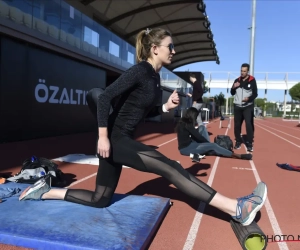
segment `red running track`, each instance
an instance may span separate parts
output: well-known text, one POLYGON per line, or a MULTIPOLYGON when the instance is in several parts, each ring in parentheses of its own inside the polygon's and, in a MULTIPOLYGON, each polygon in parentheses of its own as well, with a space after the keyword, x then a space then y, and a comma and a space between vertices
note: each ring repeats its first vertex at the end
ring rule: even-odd
MULTIPOLYGON (((268 199, 257 218, 258 224, 268 237, 276 236, 277 241, 281 235, 289 235, 297 240, 300 234, 298 214, 300 200, 298 192, 300 186, 299 177, 300 173, 284 170, 277 167, 276 163, 289 163, 300 166, 299 156, 300 152, 300 129, 297 122, 285 122, 280 119, 268 118, 263 120, 255 120, 255 139, 253 157, 253 161, 247 161, 214 157, 210 156, 203 159, 200 164, 194 164, 188 157, 182 156, 178 153, 174 124, 164 124, 148 123, 140 125, 136 139, 148 145, 159 146, 157 150, 163 153, 169 158, 180 161, 184 168, 223 194, 234 198, 249 194, 260 180, 266 182, 268 186, 268 199)), ((228 216, 209 206, 205 207, 196 200, 185 196, 166 180, 153 174, 142 173, 130 168, 124 168, 116 192, 150 196, 159 196, 171 198, 173 204, 156 234, 149 249, 154 250, 172 249, 176 250, 199 249, 224 249, 237 250, 241 248, 230 226, 228 216)), ((93 154, 95 142, 93 133, 67 136, 0 145, 0 150, 6 156, 2 161, 0 168, 0 173, 16 173, 20 168, 22 161, 33 154, 51 159, 70 154, 93 154)), ((60 167, 67 175, 69 182, 73 183, 71 188, 83 188, 93 190, 95 182, 95 174, 98 166, 64 163, 58 162, 60 167)), ((211 122, 207 127, 212 139, 219 134, 227 134, 233 138, 233 129, 219 128, 219 120, 211 122)), ((268 249, 300 249, 300 242, 283 242, 279 243, 269 240, 268 249)), ((0 250, 23 249, 18 247, 0 245, 0 250)), ((245 147, 235 152, 245 153, 245 147)), ((223 125, 228 125, 225 121, 223 125)))

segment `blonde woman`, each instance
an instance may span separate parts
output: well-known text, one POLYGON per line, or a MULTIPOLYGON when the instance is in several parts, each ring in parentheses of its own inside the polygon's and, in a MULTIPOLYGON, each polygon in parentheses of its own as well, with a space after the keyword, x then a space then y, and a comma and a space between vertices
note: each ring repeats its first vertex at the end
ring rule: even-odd
POLYGON ((175 53, 174 47, 171 35, 168 31, 160 28, 143 30, 138 34, 136 42, 136 55, 137 63, 125 72, 113 83, 104 90, 95 100, 96 109, 91 109, 98 122, 98 146, 99 165, 96 183, 95 191, 76 189, 51 189, 50 177, 36 183, 22 192, 19 199, 24 200, 59 199, 88 206, 101 208, 109 206, 113 195, 117 186, 123 165, 129 166, 139 171, 157 174, 167 179, 185 194, 217 208, 230 215, 237 221, 244 225, 249 225, 263 205, 267 195, 267 186, 261 181, 250 195, 236 199, 225 197, 209 186, 189 173, 176 161, 170 159, 154 149, 133 139, 133 134, 137 125, 145 116, 161 114, 177 107, 179 103, 178 94, 174 90, 166 103, 159 107, 156 106, 160 98, 160 77, 159 72, 162 67, 170 64, 175 53), (110 114, 111 105, 114 111, 110 114))

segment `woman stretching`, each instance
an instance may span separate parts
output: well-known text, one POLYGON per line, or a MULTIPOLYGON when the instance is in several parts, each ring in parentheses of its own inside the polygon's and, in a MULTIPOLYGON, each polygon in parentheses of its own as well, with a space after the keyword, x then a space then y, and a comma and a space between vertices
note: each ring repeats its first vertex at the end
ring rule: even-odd
POLYGON ((126 71, 113 83, 106 88, 103 93, 96 98, 97 109, 91 109, 98 122, 98 146, 99 166, 96 181, 95 191, 76 189, 51 189, 50 178, 46 178, 25 189, 20 196, 19 200, 59 199, 92 207, 103 208, 109 206, 113 195, 117 186, 122 169, 123 164, 139 171, 156 174, 165 178, 185 194, 217 208, 230 215, 237 221, 244 225, 249 225, 263 205, 267 196, 267 188, 264 182, 260 182, 251 194, 237 199, 225 197, 187 171, 178 163, 152 148, 133 139, 133 134, 138 124, 148 115, 157 115, 177 107, 179 103, 179 97, 175 90, 170 96, 167 102, 160 107, 156 106, 160 99, 161 95, 159 70, 165 65, 170 64, 175 53, 171 34, 163 29, 158 28, 151 30, 143 30, 137 35, 136 49, 137 64, 126 71), (110 115, 110 106, 114 109, 110 115))
POLYGON ((199 112, 196 108, 192 107, 187 110, 185 114, 179 121, 176 128, 178 143, 178 148, 181 154, 188 156, 191 154, 206 155, 211 155, 220 156, 239 159, 252 160, 252 154, 236 154, 231 151, 224 148, 215 143, 211 143, 205 126, 201 125, 196 130, 195 126, 197 122, 197 117, 199 112))

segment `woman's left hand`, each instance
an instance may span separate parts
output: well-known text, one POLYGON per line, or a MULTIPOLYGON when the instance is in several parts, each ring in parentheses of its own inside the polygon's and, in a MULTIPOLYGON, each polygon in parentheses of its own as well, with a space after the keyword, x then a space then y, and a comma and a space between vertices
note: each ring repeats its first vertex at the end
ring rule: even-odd
POLYGON ((165 105, 168 110, 172 109, 178 106, 180 102, 179 96, 176 89, 175 89, 173 93, 170 96, 166 104, 165 105))

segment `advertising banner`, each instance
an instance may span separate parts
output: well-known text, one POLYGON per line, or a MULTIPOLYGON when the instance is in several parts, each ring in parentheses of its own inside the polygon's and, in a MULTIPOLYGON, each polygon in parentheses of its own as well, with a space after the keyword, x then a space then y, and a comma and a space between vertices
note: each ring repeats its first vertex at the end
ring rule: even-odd
POLYGON ((8 39, 2 37, 1 42, 1 69, 0 88, 1 92, 0 101, 0 117, 1 139, 7 141, 16 140, 20 140, 77 133, 93 131, 95 128, 95 121, 88 108, 86 100, 86 94, 90 89, 98 87, 106 88, 106 72, 100 69, 46 50, 41 49, 27 44, 27 45, 8 39))

